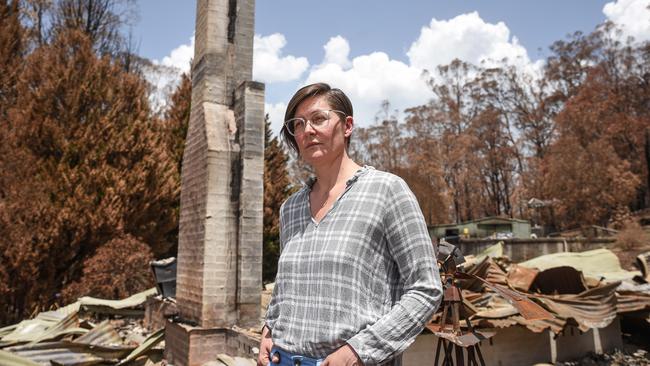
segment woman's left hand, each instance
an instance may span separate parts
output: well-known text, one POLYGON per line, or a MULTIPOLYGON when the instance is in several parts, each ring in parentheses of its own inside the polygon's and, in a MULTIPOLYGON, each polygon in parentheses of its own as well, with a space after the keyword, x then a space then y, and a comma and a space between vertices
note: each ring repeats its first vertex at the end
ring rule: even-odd
POLYGON ((346 344, 345 346, 341 347, 327 357, 320 366, 363 366, 363 363, 359 359, 357 355, 353 350, 350 345, 346 344))

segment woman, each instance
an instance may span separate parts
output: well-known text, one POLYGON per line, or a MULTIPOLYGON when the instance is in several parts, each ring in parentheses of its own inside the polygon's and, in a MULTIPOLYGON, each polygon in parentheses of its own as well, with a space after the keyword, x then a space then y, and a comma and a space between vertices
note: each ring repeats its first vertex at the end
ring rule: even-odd
POLYGON ((327 366, 350 365, 401 364, 400 354, 413 342, 437 307, 441 298, 441 285, 430 238, 420 209, 414 196, 402 178, 367 166, 361 167, 350 158, 347 151, 354 124, 351 102, 343 92, 321 82, 303 87, 293 96, 287 108, 282 134, 286 141, 315 172, 315 179, 289 198, 280 209, 281 250, 276 281, 263 330, 258 365, 316 365, 327 366))

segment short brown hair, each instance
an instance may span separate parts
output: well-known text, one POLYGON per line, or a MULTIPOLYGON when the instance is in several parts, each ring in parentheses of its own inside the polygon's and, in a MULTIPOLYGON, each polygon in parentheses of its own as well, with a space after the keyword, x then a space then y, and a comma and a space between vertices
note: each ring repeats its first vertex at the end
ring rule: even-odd
MULTIPOLYGON (((303 87, 295 93, 289 102, 285 114, 284 122, 294 117, 298 106, 305 100, 312 97, 321 96, 325 96, 328 103, 335 110, 341 111, 347 116, 353 116, 353 108, 350 99, 346 96, 344 92, 336 88, 331 88, 327 83, 315 83, 303 87)), ((299 155, 299 150, 294 136, 289 133, 285 125, 282 126, 281 133, 283 138, 288 145, 293 150, 299 155)), ((349 146, 349 137, 346 140, 346 146, 349 146)))

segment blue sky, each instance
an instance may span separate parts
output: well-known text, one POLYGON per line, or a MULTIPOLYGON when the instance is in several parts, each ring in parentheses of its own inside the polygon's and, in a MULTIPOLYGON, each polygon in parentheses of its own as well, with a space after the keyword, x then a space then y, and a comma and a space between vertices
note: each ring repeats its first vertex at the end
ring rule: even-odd
MULTIPOLYGON (((399 110, 426 102, 431 96, 420 75, 423 69, 431 69, 456 57, 475 63, 507 57, 514 64, 533 73, 538 70, 552 43, 575 31, 589 32, 605 20, 612 20, 624 28, 625 33, 644 40, 650 39, 650 0, 620 0, 524 1, 506 0, 402 1, 340 0, 320 1, 257 0, 254 78, 266 83, 266 103, 275 131, 280 127, 284 106, 294 91, 306 83, 323 80, 346 91, 354 102, 356 123, 364 127, 372 122, 382 100, 387 99, 399 110)), ((194 31, 195 3, 165 0, 139 0, 139 20, 132 30, 140 55, 168 66, 187 68, 192 52, 191 37, 194 31)))

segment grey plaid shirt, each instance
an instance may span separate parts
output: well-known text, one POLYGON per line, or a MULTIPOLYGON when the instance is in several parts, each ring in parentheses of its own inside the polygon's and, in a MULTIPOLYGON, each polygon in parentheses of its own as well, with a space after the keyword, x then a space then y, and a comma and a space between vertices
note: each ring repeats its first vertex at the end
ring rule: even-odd
POLYGON ((281 253, 273 295, 267 311, 266 324, 271 330, 274 344, 287 351, 317 358, 325 357, 347 342, 356 352, 366 366, 389 362, 400 365, 401 358, 397 356, 407 348, 422 330, 441 300, 441 285, 432 245, 423 216, 414 195, 402 179, 389 173, 378 171, 371 167, 363 167, 350 179, 344 192, 317 225, 311 216, 309 202, 310 184, 304 187, 285 202, 280 211, 281 233, 281 253))

